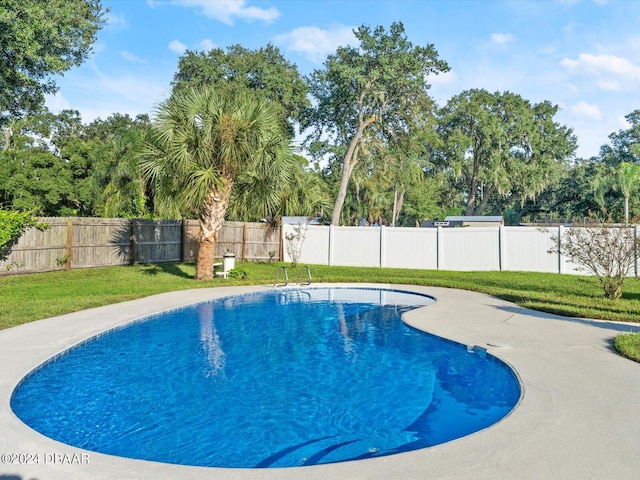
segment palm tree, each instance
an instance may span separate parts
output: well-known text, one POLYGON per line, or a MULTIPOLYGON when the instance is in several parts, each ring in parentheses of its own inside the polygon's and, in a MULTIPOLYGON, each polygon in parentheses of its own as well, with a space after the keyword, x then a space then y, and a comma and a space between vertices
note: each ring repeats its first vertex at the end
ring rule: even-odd
POLYGON ((621 162, 618 172, 618 186, 624 197, 624 218, 625 224, 629 224, 629 199, 633 190, 637 188, 640 181, 640 165, 633 163, 625 162, 621 162))
POLYGON ((141 154, 141 169, 152 184, 156 202, 185 214, 197 215, 200 223, 201 233, 196 270, 196 280, 212 279, 215 248, 215 235, 222 225, 236 179, 243 170, 255 168, 266 175, 283 164, 281 159, 291 155, 290 141, 282 126, 277 107, 267 101, 246 95, 222 95, 207 87, 184 91, 170 98, 157 109, 154 129, 141 154))
POLYGON ((327 186, 319 173, 308 168, 308 161, 303 157, 295 155, 287 157, 287 163, 272 174, 267 174, 259 169, 247 169, 238 178, 236 183, 237 189, 233 192, 231 205, 228 212, 228 218, 240 221, 252 221, 266 219, 273 225, 277 224, 277 218, 284 216, 325 215, 330 210, 332 203, 327 186))

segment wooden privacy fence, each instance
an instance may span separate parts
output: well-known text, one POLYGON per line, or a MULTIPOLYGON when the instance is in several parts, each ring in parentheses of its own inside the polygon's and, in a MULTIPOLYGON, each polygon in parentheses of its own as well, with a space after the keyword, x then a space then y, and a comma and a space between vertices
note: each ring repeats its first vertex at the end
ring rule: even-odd
MULTIPOLYGON (((6 274, 39 272, 64 269, 125 265, 139 263, 155 263, 185 261, 196 261, 198 249, 200 228, 197 220, 165 220, 43 217, 38 220, 49 226, 43 230, 31 229, 24 233, 5 260, 0 261, 0 275, 6 274)), ((280 260, 280 229, 260 223, 226 222, 217 235, 216 256, 220 257, 230 250, 239 260, 280 260)))

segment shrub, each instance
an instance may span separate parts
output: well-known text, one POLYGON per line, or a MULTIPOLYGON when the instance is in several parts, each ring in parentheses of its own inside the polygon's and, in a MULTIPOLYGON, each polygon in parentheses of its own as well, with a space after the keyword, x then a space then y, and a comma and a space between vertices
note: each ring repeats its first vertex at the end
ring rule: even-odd
POLYGON ((297 267, 302 252, 302 248, 306 235, 306 225, 299 225, 292 227, 293 231, 285 235, 287 252, 291 259, 291 267, 297 267))
POLYGON ((235 279, 239 279, 243 280, 248 278, 249 275, 248 272, 243 269, 239 268, 236 268, 229 270, 227 274, 229 278, 235 279))
POLYGON ((597 277, 606 298, 617 299, 622 295, 622 286, 626 278, 634 267, 636 259, 636 254, 639 243, 633 228, 621 227, 609 224, 603 224, 596 227, 574 227, 566 229, 562 237, 552 236, 557 245, 548 251, 551 253, 561 253, 568 257, 573 263, 577 264, 579 269, 593 274, 597 277))
POLYGON ((37 219, 33 217, 32 212, 23 212, 0 209, 0 260, 6 259, 12 247, 18 240, 24 231, 31 227, 43 229, 47 225, 38 223, 37 219))

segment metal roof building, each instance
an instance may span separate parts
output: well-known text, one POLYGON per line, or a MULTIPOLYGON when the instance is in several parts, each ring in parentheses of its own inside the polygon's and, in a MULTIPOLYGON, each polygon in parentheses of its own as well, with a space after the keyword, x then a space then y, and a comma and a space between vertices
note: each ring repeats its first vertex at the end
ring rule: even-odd
POLYGON ((504 224, 504 220, 502 216, 447 216, 444 221, 453 222, 462 222, 462 226, 499 226, 504 224))

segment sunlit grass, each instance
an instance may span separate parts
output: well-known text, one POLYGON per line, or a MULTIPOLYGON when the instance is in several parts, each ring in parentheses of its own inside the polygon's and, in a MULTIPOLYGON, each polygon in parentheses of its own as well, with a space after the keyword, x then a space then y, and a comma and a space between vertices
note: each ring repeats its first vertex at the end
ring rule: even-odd
POLYGON ((614 345, 617 351, 622 355, 637 362, 640 362, 640 333, 628 333, 619 335, 615 338, 614 345))
MULTIPOLYGON (((196 265, 185 263, 170 263, 72 270, 37 274, 0 277, 0 330, 49 317, 175 290, 235 285, 273 284, 277 270, 281 263, 238 262, 237 267, 248 274, 245 279, 234 278, 197 282, 193 280, 196 265)), ((616 301, 605 299, 595 277, 524 272, 467 272, 374 268, 311 266, 313 282, 358 282, 423 285, 463 289, 490 294, 529 308, 568 316, 619 321, 640 322, 640 279, 632 278, 625 281, 623 297, 616 301)), ((640 334, 617 336, 615 346, 626 357, 640 362, 640 334)), ((296 281, 299 270, 289 268, 291 281, 296 281)))
MULTIPOLYGON (((36 274, 0 277, 0 329, 52 316, 175 290, 230 285, 272 284, 278 267, 283 264, 238 262, 237 266, 248 274, 246 279, 215 279, 205 282, 194 282, 195 265, 178 263, 83 269, 36 274)), ((623 297, 616 301, 605 299, 596 279, 592 277, 524 272, 461 272, 376 268, 311 266, 313 282, 361 282, 426 285, 464 289, 491 294, 529 308, 570 316, 610 320, 640 322, 640 280, 632 278, 625 283, 623 297)), ((291 280, 297 279, 298 269, 289 269, 291 280)))

